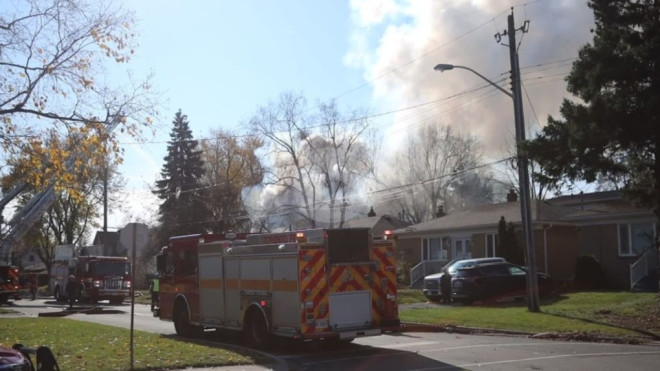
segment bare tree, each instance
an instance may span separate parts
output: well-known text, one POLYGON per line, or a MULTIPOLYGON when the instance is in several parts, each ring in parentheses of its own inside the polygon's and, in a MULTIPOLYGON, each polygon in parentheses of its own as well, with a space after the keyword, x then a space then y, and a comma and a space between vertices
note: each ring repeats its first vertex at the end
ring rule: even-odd
POLYGON ((270 155, 273 159, 272 166, 268 172, 267 184, 278 185, 278 198, 287 193, 292 193, 301 198, 302 206, 296 213, 305 219, 308 225, 312 228, 316 227, 316 181, 310 173, 310 164, 303 154, 304 139, 308 134, 308 125, 305 113, 307 107, 305 98, 301 95, 289 92, 280 95, 279 102, 260 107, 250 121, 250 125, 255 133, 267 139, 270 145, 270 155))
POLYGON ((53 178, 64 184, 73 183, 71 166, 88 166, 82 161, 67 164, 67 152, 61 148, 44 148, 41 138, 56 135, 77 135, 79 148, 92 152, 98 151, 103 141, 108 151, 117 155, 121 154, 116 137, 110 130, 118 125, 122 131, 139 138, 141 129, 151 125, 154 105, 148 79, 136 81, 129 76, 125 81, 120 78, 105 79, 107 62, 125 64, 134 53, 135 21, 133 14, 114 6, 111 0, 5 0, 0 19, 0 139, 4 150, 14 154, 25 151, 50 152, 45 163, 33 163, 23 175, 23 181, 38 188, 51 182, 53 178), (43 169, 51 169, 53 177, 43 177, 43 169))
MULTIPOLYGON (((383 201, 390 204, 392 208, 401 212, 402 219, 412 223, 418 223, 430 219, 437 213, 441 205, 446 213, 466 206, 461 199, 469 196, 465 192, 462 196, 459 187, 464 181, 467 174, 475 175, 479 157, 477 143, 473 138, 460 136, 453 133, 449 126, 433 124, 420 127, 415 134, 408 138, 404 146, 396 157, 390 177, 383 182, 391 191, 377 194, 383 201)), ((483 192, 485 188, 479 188, 479 192, 483 192)))
MULTIPOLYGON (((356 111, 344 115, 334 102, 318 105, 318 114, 314 115, 310 111, 303 96, 298 94, 286 93, 280 96, 279 103, 261 107, 251 121, 252 129, 267 140, 270 150, 271 166, 267 182, 268 190, 280 201, 271 205, 271 209, 286 219, 285 215, 292 212, 303 218, 307 227, 315 228, 327 209, 328 214, 327 221, 328 226, 342 226, 347 214, 348 198, 354 191, 364 175, 373 174, 373 158, 367 142, 369 125, 368 121, 356 111), (339 210, 339 220, 336 224, 336 214, 339 210)), ((289 219, 287 224, 299 226, 297 222, 289 219)))
POLYGON ((354 191, 360 179, 367 174, 373 173, 374 164, 364 135, 370 127, 366 117, 355 111, 346 118, 338 109, 334 101, 330 104, 319 104, 319 134, 315 136, 307 136, 305 149, 308 151, 313 171, 317 172, 324 190, 324 196, 327 200, 329 212, 329 227, 335 227, 335 210, 339 208, 339 219, 338 226, 342 228, 345 221, 348 204, 347 196, 354 191))

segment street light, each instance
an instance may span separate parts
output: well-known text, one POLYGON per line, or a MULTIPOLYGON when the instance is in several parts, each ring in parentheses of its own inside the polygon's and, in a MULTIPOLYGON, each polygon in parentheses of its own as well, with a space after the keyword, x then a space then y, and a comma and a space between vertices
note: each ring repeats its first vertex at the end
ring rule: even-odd
MULTIPOLYGON (((533 237, 531 219, 531 206, 528 167, 528 160, 526 156, 522 155, 518 152, 517 158, 518 162, 518 170, 520 186, 521 206, 521 222, 525 237, 527 253, 527 289, 528 307, 531 312, 539 312, 538 285, 535 258, 534 238, 533 237)), ((437 64, 433 69, 440 72, 456 69, 464 69, 470 71, 513 99, 516 135, 516 140, 517 144, 525 140, 524 121, 522 107, 522 98, 520 92, 520 83, 517 57, 517 53, 512 59, 512 64, 513 94, 495 83, 471 68, 459 65, 445 64, 437 64)))
POLYGON ((504 89, 476 71, 468 67, 458 65, 446 64, 437 64, 433 69, 440 72, 456 69, 464 69, 470 71, 478 76, 505 94, 512 98, 513 98, 513 94, 508 91, 504 89))

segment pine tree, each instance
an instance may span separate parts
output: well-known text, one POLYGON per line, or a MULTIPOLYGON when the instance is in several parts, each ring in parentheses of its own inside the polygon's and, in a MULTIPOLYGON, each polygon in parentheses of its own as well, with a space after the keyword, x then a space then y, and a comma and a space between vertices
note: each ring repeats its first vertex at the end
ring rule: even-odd
POLYGON ((525 261, 523 252, 517 241, 515 229, 512 223, 507 224, 503 215, 498 223, 498 236, 499 240, 498 255, 504 258, 509 262, 520 265, 524 265, 525 261))
POLYGON ((198 141, 194 140, 186 116, 179 110, 175 116, 167 148, 168 152, 164 159, 165 162, 161 170, 161 180, 156 181, 156 189, 154 193, 163 201, 159 207, 160 223, 158 237, 162 245, 166 243, 168 238, 172 236, 205 232, 209 221, 209 213, 205 203, 206 193, 202 178, 204 171, 201 150, 198 150, 198 141))
POLYGON ((541 134, 527 145, 529 156, 543 167, 544 175, 536 178, 549 184, 565 179, 594 182, 605 177, 618 183, 632 199, 642 205, 653 209, 660 221, 660 62, 660 3, 656 0, 589 0, 589 7, 594 11, 595 25, 593 41, 582 48, 567 79, 569 91, 580 100, 565 99, 561 107, 562 119, 549 118, 549 122, 541 134))

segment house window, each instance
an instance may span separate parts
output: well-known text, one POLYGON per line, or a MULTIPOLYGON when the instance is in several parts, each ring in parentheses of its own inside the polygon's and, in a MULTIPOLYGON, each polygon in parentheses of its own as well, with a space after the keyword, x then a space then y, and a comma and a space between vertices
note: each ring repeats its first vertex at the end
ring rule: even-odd
POLYGON ((433 261, 442 260, 449 261, 449 253, 451 246, 451 239, 448 237, 437 237, 435 238, 424 238, 422 241, 422 254, 423 260, 429 260, 433 261))
POLYGON ((485 257, 496 257, 497 255, 497 247, 498 243, 497 234, 495 233, 491 233, 486 235, 485 257))
POLYGON ((619 224, 619 250, 618 252, 620 256, 634 256, 642 253, 649 249, 653 248, 655 237, 655 225, 652 223, 636 223, 632 224, 619 224))

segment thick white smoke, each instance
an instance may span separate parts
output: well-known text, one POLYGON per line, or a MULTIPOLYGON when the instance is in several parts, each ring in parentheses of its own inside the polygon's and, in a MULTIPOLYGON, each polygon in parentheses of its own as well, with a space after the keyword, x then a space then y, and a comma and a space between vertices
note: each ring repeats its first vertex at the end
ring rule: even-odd
POLYGON ((507 36, 503 36, 499 45, 493 36, 507 29, 507 17, 513 8, 516 28, 522 27, 524 20, 530 20, 529 33, 516 32, 519 48, 519 57, 524 88, 523 95, 528 137, 546 123, 549 113, 556 116, 562 99, 569 96, 564 79, 580 47, 591 40, 590 30, 593 26, 593 14, 584 1, 566 0, 507 1, 471 0, 383 1, 351 0, 353 28, 351 38, 351 48, 346 55, 345 64, 364 70, 364 76, 373 88, 374 110, 381 112, 403 109, 434 101, 438 103, 400 111, 395 115, 379 119, 387 129, 388 137, 397 139, 425 122, 436 122, 451 126, 458 132, 475 136, 482 144, 482 152, 492 159, 506 157, 514 140, 512 99, 491 87, 470 91, 487 84, 469 71, 457 70, 440 73, 432 70, 437 63, 446 63, 470 67, 493 81, 506 80, 499 85, 506 89, 510 89, 509 78, 510 62, 507 36))

